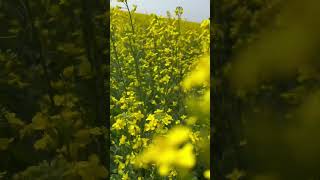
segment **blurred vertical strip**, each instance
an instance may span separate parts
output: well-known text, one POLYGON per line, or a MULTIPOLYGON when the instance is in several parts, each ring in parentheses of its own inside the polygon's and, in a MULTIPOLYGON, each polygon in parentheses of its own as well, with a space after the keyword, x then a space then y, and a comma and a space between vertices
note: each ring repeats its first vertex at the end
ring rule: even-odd
MULTIPOLYGON (((109 70, 110 59, 109 52, 110 47, 109 45, 110 29, 109 31, 110 23, 109 17, 110 5, 110 1, 100 0, 93 1, 91 0, 82 0, 83 16, 83 24, 84 42, 86 42, 86 50, 88 59, 92 65, 93 71, 95 78, 95 88, 96 102, 95 106, 96 110, 96 126, 106 126, 107 131, 109 135, 110 124, 109 117, 110 112, 109 105, 110 101, 109 84, 110 79, 109 70), (97 16, 103 14, 105 18, 102 24, 98 23, 94 24, 97 16), (102 36, 102 41, 99 42, 99 36, 102 36), (103 29, 103 31, 99 33, 99 29, 103 29), (99 27, 102 26, 103 28, 99 27)), ((109 166, 110 156, 110 136, 106 135, 105 137, 100 137, 101 147, 100 151, 103 165, 107 167, 109 166)))
POLYGON ((227 50, 226 43, 226 37, 221 34, 221 28, 225 24, 224 19, 222 15, 222 11, 221 7, 222 3, 220 0, 211 0, 211 7, 210 14, 211 20, 210 35, 210 49, 211 65, 210 70, 211 84, 211 107, 210 111, 211 133, 210 137, 211 143, 210 153, 211 163, 211 172, 213 179, 224 179, 222 167, 223 153, 224 149, 223 145, 226 140, 226 136, 227 134, 224 130, 226 122, 222 120, 223 118, 223 105, 222 107, 224 93, 223 88, 219 80, 221 80, 221 75, 223 64, 225 61, 227 55, 226 50, 227 50))
POLYGON ((107 136, 106 140, 107 150, 107 160, 106 158, 107 164, 107 168, 109 172, 108 175, 108 179, 110 179, 111 173, 111 166, 110 168, 111 162, 111 157, 110 159, 111 154, 110 150, 111 146, 111 141, 110 134, 111 130, 110 115, 111 114, 110 111, 111 106, 110 103, 110 87, 111 85, 110 80, 111 76, 110 65, 111 60, 110 45, 110 7, 110 0, 105 0, 106 2, 106 25, 107 29, 106 34, 107 39, 106 41, 107 47, 105 51, 107 53, 105 53, 107 57, 107 74, 105 79, 106 95, 107 108, 106 109, 107 113, 106 122, 107 136))
POLYGON ((110 127, 109 118, 109 32, 109 21, 110 2, 106 0, 42 0, 26 1, 20 0, 4 1, 0 0, 0 179, 107 179, 110 157, 109 152, 110 144, 109 131, 110 127))
POLYGON ((319 135, 319 79, 320 66, 318 61, 320 39, 318 35, 320 30, 320 21, 316 18, 319 14, 319 1, 313 0, 300 1, 288 0, 272 0, 268 1, 252 0, 214 0, 213 15, 213 56, 213 103, 213 116, 214 116, 212 137, 213 169, 213 178, 218 179, 252 179, 257 180, 266 179, 270 180, 281 179, 319 179, 319 152, 320 146, 315 142, 319 135))
POLYGON ((106 4, 106 9, 105 7, 106 15, 106 29, 105 33, 106 41, 105 43, 107 47, 104 49, 105 59, 103 59, 106 64, 106 73, 104 77, 104 88, 105 86, 104 92, 106 95, 105 97, 107 105, 105 109, 104 110, 106 113, 105 120, 106 118, 106 127, 107 131, 106 136, 106 141, 105 145, 107 146, 106 157, 107 155, 106 162, 106 166, 109 172, 108 175, 108 179, 110 179, 110 175, 111 167, 110 169, 111 160, 110 155, 111 157, 110 149, 111 145, 110 132, 111 127, 110 122, 110 77, 110 57, 111 59, 110 50, 110 0, 105 0, 106 4))
POLYGON ((214 93, 215 93, 214 89, 216 85, 213 83, 214 75, 214 71, 215 57, 216 59, 214 52, 214 38, 213 40, 214 35, 213 26, 215 22, 214 23, 215 15, 215 10, 216 4, 215 0, 210 0, 210 48, 210 174, 213 179, 217 179, 216 174, 216 168, 214 152, 215 143, 214 136, 214 112, 213 114, 214 108, 213 109, 214 103, 214 93))

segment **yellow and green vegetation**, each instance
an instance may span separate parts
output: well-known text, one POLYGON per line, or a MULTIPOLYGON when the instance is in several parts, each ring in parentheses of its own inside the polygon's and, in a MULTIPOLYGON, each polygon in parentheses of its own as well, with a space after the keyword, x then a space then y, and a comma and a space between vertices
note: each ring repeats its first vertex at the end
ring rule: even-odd
POLYGON ((319 42, 320 22, 318 18, 313 18, 320 15, 318 8, 320 4, 318 0, 308 0, 301 2, 289 0, 215 0, 214 6, 211 10, 214 14, 213 20, 214 40, 212 48, 214 53, 213 68, 213 113, 214 119, 212 139, 214 140, 212 156, 213 179, 221 179, 240 180, 244 179, 255 180, 296 180, 305 179, 312 180, 319 179, 320 147, 316 140, 320 137, 319 129, 320 125, 319 96, 320 85, 319 42))
POLYGON ((32 1, 0 1, 0 8, 0 158, 0 180, 91 180, 108 179, 108 150, 105 137, 107 132, 106 123, 107 119, 106 114, 107 100, 104 82, 107 70, 106 61, 107 39, 104 30, 107 25, 105 13, 106 7, 106 1, 95 1, 95 5, 89 0, 79 1, 67 0, 36 0, 32 1))
POLYGON ((119 7, 112 8, 110 14, 111 21, 110 26, 110 48, 111 52, 110 71, 110 112, 111 130, 110 134, 111 144, 110 150, 111 158, 111 179, 116 180, 120 179, 124 180, 161 179, 189 179, 210 178, 209 148, 210 136, 210 60, 209 56, 210 44, 209 20, 205 20, 200 24, 186 22, 181 20, 183 9, 179 6, 175 12, 175 16, 163 17, 155 15, 142 15, 135 12, 136 8, 130 9, 126 0, 122 1, 126 11, 121 11, 119 7))

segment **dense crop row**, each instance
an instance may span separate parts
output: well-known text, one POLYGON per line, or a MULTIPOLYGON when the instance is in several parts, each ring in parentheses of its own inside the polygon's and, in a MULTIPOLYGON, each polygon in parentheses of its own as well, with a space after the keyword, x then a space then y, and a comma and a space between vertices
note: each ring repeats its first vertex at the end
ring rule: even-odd
POLYGON ((111 179, 197 179, 204 176, 208 178, 209 160, 208 154, 209 144, 209 111, 210 107, 209 78, 209 20, 204 21, 197 29, 183 29, 181 17, 183 9, 178 7, 174 17, 165 18, 154 15, 148 16, 143 23, 135 21, 135 8, 130 10, 126 1, 122 2, 127 11, 121 11, 119 7, 111 9, 110 43, 111 57, 110 67, 111 123, 111 179))

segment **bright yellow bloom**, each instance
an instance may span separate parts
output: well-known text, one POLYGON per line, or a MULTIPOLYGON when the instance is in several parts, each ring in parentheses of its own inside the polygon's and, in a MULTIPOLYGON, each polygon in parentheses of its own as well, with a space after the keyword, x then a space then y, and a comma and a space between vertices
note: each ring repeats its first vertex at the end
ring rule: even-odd
POLYGON ((210 170, 206 170, 203 175, 206 179, 210 179, 210 170))
POLYGON ((205 57, 200 60, 199 61, 195 70, 191 72, 187 78, 182 82, 182 85, 185 90, 188 90, 195 86, 204 85, 209 85, 210 81, 210 62, 209 57, 205 57))
POLYGON ((154 114, 159 114, 165 112, 163 110, 159 109, 158 109, 154 111, 154 114))
POLYGON ((190 132, 191 131, 187 128, 182 126, 178 126, 178 127, 173 128, 168 132, 167 137, 167 143, 172 146, 175 146, 180 144, 188 140, 190 132))
POLYGON ((122 176, 122 180, 129 180, 130 179, 128 175, 128 173, 126 173, 122 176))
POLYGON ((119 174, 123 173, 123 169, 125 168, 125 164, 121 162, 119 162, 118 167, 118 172, 119 174))
POLYGON ((168 175, 171 169, 176 166, 177 167, 189 169, 195 165, 195 156, 193 152, 193 144, 188 143, 181 148, 178 147, 188 140, 188 135, 190 132, 189 128, 182 127, 176 127, 170 130, 166 136, 160 136, 154 139, 154 141, 149 147, 139 158, 138 163, 142 163, 146 164, 151 163, 155 163, 159 168, 159 174, 163 176, 168 175))
POLYGON ((127 137, 123 135, 122 136, 119 141, 119 145, 125 144, 126 139, 127 137))
POLYGON ((166 165, 160 165, 159 168, 159 174, 163 176, 164 176, 168 175, 170 171, 170 167, 169 166, 165 164, 166 165))
POLYGON ((141 112, 142 111, 138 111, 138 112, 133 113, 133 118, 134 116, 137 120, 141 120, 144 116, 141 112))
POLYGON ((125 127, 126 123, 123 119, 119 119, 112 125, 112 129, 119 130, 123 129, 125 127))
POLYGON ((202 28, 207 28, 210 24, 210 20, 207 19, 207 20, 202 21, 201 25, 199 26, 202 28))
POLYGON ((135 125, 134 126, 133 124, 128 127, 128 132, 133 136, 138 135, 136 134, 140 133, 140 129, 139 126, 135 125))
POLYGON ((189 144, 184 145, 184 147, 180 150, 178 152, 176 156, 176 161, 175 163, 179 166, 185 168, 192 168, 195 164, 196 160, 194 155, 193 152, 193 145, 189 143, 189 144))
POLYGON ((155 120, 155 118, 153 114, 150 114, 147 118, 146 120, 153 121, 155 120))
POLYGON ((156 127, 158 123, 158 121, 153 114, 150 114, 147 118, 146 120, 149 122, 145 124, 144 130, 146 131, 155 130, 156 127))
POLYGON ((173 119, 172 120, 172 116, 166 114, 166 115, 162 120, 165 125, 169 125, 173 119))

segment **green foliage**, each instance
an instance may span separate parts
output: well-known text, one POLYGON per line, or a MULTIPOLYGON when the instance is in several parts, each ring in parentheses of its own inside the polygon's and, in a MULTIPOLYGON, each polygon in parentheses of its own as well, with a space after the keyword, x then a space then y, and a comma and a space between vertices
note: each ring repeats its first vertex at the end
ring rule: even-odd
POLYGON ((9 138, 1 138, 0 141, 0 150, 6 150, 10 144, 14 139, 13 138, 7 139, 9 138))
POLYGON ((313 0, 298 3, 290 0, 284 1, 273 0, 267 1, 247 0, 243 1, 233 0, 223 0, 216 3, 214 25, 215 37, 214 50, 217 59, 214 63, 214 79, 216 83, 214 100, 218 107, 213 110, 216 117, 214 135, 217 145, 213 157, 217 161, 215 179, 231 178, 240 179, 239 174, 245 179, 312 179, 320 177, 317 169, 319 165, 319 146, 315 145, 314 138, 319 137, 318 121, 319 114, 315 107, 319 101, 319 63, 317 62, 319 39, 316 35, 319 31, 319 21, 312 18, 320 13, 315 9, 320 3, 313 0))
POLYGON ((107 173, 106 169, 100 166, 99 162, 99 158, 95 155, 90 155, 88 161, 82 161, 71 163, 67 161, 63 158, 59 157, 55 159, 49 163, 45 161, 36 166, 29 167, 24 171, 16 175, 15 175, 14 179, 34 179, 31 177, 36 177, 40 180, 54 180, 61 179, 73 180, 81 178, 81 179, 86 180, 102 179, 106 177, 107 173))
POLYGON ((107 151, 108 147, 104 146, 106 139, 106 103, 104 83, 104 78, 107 73, 105 52, 107 48, 107 38, 104 33, 107 19, 105 11, 106 5, 104 1, 97 1, 95 5, 87 1, 79 1, 69 0, 59 1, 55 0, 15 1, 0 2, 1 21, 0 36, 0 154, 0 179, 40 179, 44 180, 55 179, 84 179, 91 180, 107 178, 107 151))

